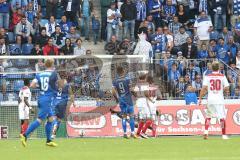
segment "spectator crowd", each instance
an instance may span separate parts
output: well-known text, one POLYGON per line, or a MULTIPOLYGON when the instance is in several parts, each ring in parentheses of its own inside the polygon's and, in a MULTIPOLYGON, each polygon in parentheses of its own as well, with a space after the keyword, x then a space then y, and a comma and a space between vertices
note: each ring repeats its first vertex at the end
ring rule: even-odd
POLYGON ((157 76, 160 76, 162 81, 167 82, 168 93, 174 97, 183 97, 189 85, 193 87, 198 95, 202 79, 207 74, 211 72, 211 59, 216 58, 222 62, 222 73, 226 74, 231 85, 231 90, 229 94, 233 97, 240 96, 240 81, 239 77, 240 61, 240 52, 239 48, 240 38, 240 0, 115 0, 100 0, 101 6, 101 16, 94 7, 94 0, 0 0, 0 55, 85 55, 87 50, 82 44, 83 40, 88 41, 93 40, 94 44, 104 40, 106 53, 112 55, 129 55, 133 54, 145 56, 144 62, 149 62, 153 60, 154 70, 157 76))

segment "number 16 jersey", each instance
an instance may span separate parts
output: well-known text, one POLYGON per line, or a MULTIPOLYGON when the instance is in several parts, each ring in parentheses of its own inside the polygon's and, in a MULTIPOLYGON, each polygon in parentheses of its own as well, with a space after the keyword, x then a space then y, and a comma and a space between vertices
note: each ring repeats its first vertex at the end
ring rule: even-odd
POLYGON ((203 86, 207 86, 208 88, 208 104, 224 104, 224 88, 229 86, 228 80, 227 79, 225 75, 221 74, 218 72, 212 72, 212 74, 210 74, 204 77, 203 84, 203 86))
POLYGON ((39 85, 40 91, 40 97, 50 97, 54 96, 55 92, 57 91, 56 87, 56 83, 58 78, 57 77, 57 73, 55 71, 51 70, 47 70, 41 73, 37 74, 36 75, 36 76, 34 80, 39 85))

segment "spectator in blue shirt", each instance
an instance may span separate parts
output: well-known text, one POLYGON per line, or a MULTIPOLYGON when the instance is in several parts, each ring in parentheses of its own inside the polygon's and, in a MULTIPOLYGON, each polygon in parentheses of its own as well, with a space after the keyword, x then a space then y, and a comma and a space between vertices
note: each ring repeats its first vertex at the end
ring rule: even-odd
POLYGON ((224 44, 224 40, 223 38, 219 38, 219 43, 216 47, 216 57, 221 60, 227 64, 229 63, 230 59, 230 54, 228 45, 224 44))
POLYGON ((25 10, 26 6, 27 6, 28 2, 27 0, 12 0, 11 2, 11 6, 12 12, 16 12, 18 8, 22 8, 20 9, 25 10))
POLYGON ((209 56, 206 44, 203 43, 201 46, 201 50, 198 51, 198 53, 197 58, 200 59, 207 59, 209 56))
POLYGON ((172 66, 168 71, 168 83, 169 87, 168 87, 170 95, 170 96, 174 96, 175 98, 176 93, 176 89, 175 87, 178 81, 181 76, 181 75, 178 69, 177 68, 177 64, 173 63, 172 66))
POLYGON ((236 58, 237 53, 238 51, 238 47, 236 43, 235 44, 234 39, 231 35, 231 38, 230 36, 227 44, 229 48, 230 56, 231 61, 235 60, 236 58))
POLYGON ((162 3, 158 0, 151 0, 153 1, 149 1, 148 6, 149 13, 153 16, 153 20, 155 23, 157 29, 159 27, 162 26, 161 12, 162 12, 163 7, 162 3))
POLYGON ((89 41, 89 27, 91 15, 92 9, 92 4, 90 0, 82 0, 81 9, 81 16, 82 20, 81 23, 82 21, 81 28, 82 30, 81 33, 84 37, 85 35, 85 40, 89 41))
POLYGON ((59 23, 61 29, 61 33, 62 32, 66 34, 70 32, 70 28, 74 25, 73 24, 71 21, 67 21, 67 18, 64 14, 61 18, 61 21, 59 23))
POLYGON ((185 99, 186 105, 196 105, 197 103, 197 96, 195 92, 195 89, 190 85, 188 85, 185 93, 185 99))
POLYGON ((9 29, 9 25, 10 11, 10 4, 11 3, 7 2, 7 0, 4 0, 0 1, 0 28, 4 28, 8 30, 9 29))
POLYGON ((142 22, 147 18, 147 9, 146 4, 144 0, 137 0, 136 3, 137 15, 135 23, 135 32, 134 30, 135 39, 138 39, 138 33, 137 35, 139 27, 142 22))
POLYGON ((97 44, 98 39, 99 35, 100 27, 100 22, 99 18, 95 13, 92 17, 92 28, 93 34, 94 44, 97 44))
POLYGON ((238 82, 238 71, 236 67, 236 65, 234 61, 231 61, 230 64, 231 69, 228 70, 227 75, 228 80, 230 85, 230 96, 235 96, 235 89, 238 82))
POLYGON ((173 16, 175 16, 176 12, 176 8, 173 4, 172 6, 172 0, 167 0, 167 4, 163 7, 164 19, 165 19, 167 23, 168 25, 168 23, 173 21, 173 16))
POLYGON ((155 34, 152 35, 151 42, 153 46, 153 50, 155 58, 159 59, 157 58, 160 58, 155 54, 158 53, 156 54, 161 54, 162 52, 167 50, 167 46, 168 42, 166 35, 163 33, 163 29, 160 27, 158 27, 155 34))
POLYGON ((215 30, 214 27, 210 27, 210 33, 209 37, 210 35, 210 40, 216 40, 217 41, 219 37, 219 35, 218 31, 215 30))

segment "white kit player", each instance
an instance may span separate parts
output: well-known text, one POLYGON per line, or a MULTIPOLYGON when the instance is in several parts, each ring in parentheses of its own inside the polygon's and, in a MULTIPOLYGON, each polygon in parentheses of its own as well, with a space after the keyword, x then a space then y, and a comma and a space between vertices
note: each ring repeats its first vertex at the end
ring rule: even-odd
POLYGON ((31 92, 29 88, 30 83, 29 80, 25 79, 24 82, 24 87, 23 87, 20 89, 18 102, 19 104, 19 118, 21 122, 21 134, 24 134, 28 127, 29 121, 29 111, 32 109, 30 105, 31 97, 31 92))
POLYGON ((144 138, 148 138, 146 134, 145 134, 147 129, 152 125, 151 113, 151 109, 150 102, 153 103, 153 100, 150 98, 149 93, 149 85, 146 80, 146 74, 144 74, 139 76, 139 80, 134 90, 137 98, 136 105, 138 109, 139 123, 138 128, 137 135, 142 137, 144 138))
POLYGON ((223 74, 219 73, 219 63, 217 62, 213 62, 212 64, 212 68, 213 72, 210 74, 206 75, 203 81, 203 86, 200 93, 199 100, 199 105, 201 105, 201 101, 203 96, 208 93, 207 102, 207 109, 205 123, 204 139, 208 139, 208 129, 210 124, 211 118, 216 118, 220 121, 222 129, 222 138, 224 139, 228 139, 228 137, 226 134, 226 124, 225 120, 226 118, 226 114, 224 102, 224 92, 227 93, 229 92, 229 84, 226 77, 223 74))

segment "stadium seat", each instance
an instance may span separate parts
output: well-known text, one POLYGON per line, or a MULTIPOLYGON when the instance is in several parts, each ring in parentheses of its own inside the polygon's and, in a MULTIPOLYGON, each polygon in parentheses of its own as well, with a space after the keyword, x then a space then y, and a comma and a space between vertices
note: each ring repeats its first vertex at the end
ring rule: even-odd
POLYGON ((33 79, 34 78, 34 74, 29 74, 29 73, 34 71, 30 68, 25 68, 21 70, 23 71, 21 72, 25 72, 27 74, 23 74, 22 77, 22 78, 27 79, 33 79))
POLYGON ((22 51, 21 48, 22 47, 17 44, 11 44, 10 43, 9 48, 10 55, 21 55, 22 51))
POLYGON ((41 7, 46 7, 46 0, 41 0, 41 1, 40 5, 41 3, 41 7))
POLYGON ((64 11, 63 7, 59 6, 58 5, 57 12, 56 16, 57 14, 56 18, 58 19, 62 19, 60 18, 64 15, 64 11))
POLYGON ((40 20, 40 24, 42 27, 46 26, 44 25, 48 23, 48 20, 46 19, 42 19, 40 20))
POLYGON ((56 19, 56 23, 59 24, 61 21, 61 19, 56 19))
POLYGON ((7 67, 6 72, 11 73, 15 73, 13 74, 6 74, 6 78, 9 79, 20 79, 21 77, 21 75, 19 74, 14 74, 20 71, 19 70, 18 68, 8 68, 7 67))
POLYGON ((29 66, 29 60, 25 59, 18 59, 13 61, 14 67, 24 67, 29 66))
POLYGON ((18 99, 18 95, 15 93, 7 93, 7 98, 6 96, 7 99, 5 100, 12 101, 17 101, 18 99))
POLYGON ((13 32, 7 32, 8 38, 9 38, 9 42, 10 44, 15 42, 15 36, 13 32))
POLYGON ((13 86, 14 93, 15 92, 19 92, 20 90, 24 85, 24 81, 22 80, 16 80, 18 81, 14 81, 13 86))
POLYGON ((3 101, 3 95, 4 94, 0 93, 0 102, 3 101))
POLYGON ((23 44, 22 49, 22 54, 25 55, 30 55, 31 53, 31 51, 33 48, 34 47, 33 44, 30 44, 26 43, 28 44, 23 44))

